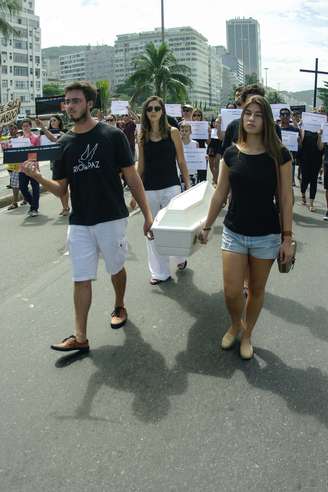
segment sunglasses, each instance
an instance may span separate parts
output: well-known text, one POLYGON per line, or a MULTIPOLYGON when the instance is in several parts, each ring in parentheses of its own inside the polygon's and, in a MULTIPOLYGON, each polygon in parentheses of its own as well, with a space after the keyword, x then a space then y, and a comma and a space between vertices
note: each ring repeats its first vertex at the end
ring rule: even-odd
POLYGON ((195 113, 194 112, 193 117, 202 117, 202 115, 197 113, 195 113))
POLYGON ((156 111, 154 112, 158 112, 162 110, 162 107, 160 106, 149 106, 146 108, 146 112, 150 113, 151 112, 156 111))
POLYGON ((184 107, 182 108, 183 112, 191 112, 192 110, 193 109, 189 108, 184 107))
POLYGON ((105 121, 113 122, 115 120, 113 118, 109 118, 105 121))
POLYGON ((279 114, 281 115, 279 116, 286 117, 290 116, 290 113, 287 112, 283 112, 279 114))

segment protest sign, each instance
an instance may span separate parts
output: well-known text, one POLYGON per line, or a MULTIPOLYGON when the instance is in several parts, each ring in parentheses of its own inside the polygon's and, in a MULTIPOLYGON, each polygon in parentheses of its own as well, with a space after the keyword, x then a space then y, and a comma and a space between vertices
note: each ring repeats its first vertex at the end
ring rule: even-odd
POLYGON ((217 129, 216 128, 212 128, 211 131, 211 139, 218 139, 217 129))
POLYGON ((184 149, 184 153, 187 166, 188 170, 190 174, 193 174, 197 172, 197 170, 206 170, 207 166, 206 157, 206 149, 202 148, 191 148, 185 147, 184 149))
POLYGON ((17 99, 14 101, 10 101, 4 105, 0 105, 0 127, 2 127, 10 124, 15 122, 20 109, 20 101, 21 100, 17 99))
POLYGON ((181 108, 181 104, 165 104, 165 106, 166 114, 173 117, 181 117, 182 115, 181 108))
POLYGON ((280 119, 280 110, 283 109, 290 109, 289 105, 284 103, 281 103, 277 104, 272 104, 270 105, 272 110, 273 116, 273 118, 276 122, 276 120, 280 119))
POLYGON ((323 132, 322 133, 322 142, 324 143, 328 143, 328 123, 324 123, 322 127, 323 132))
POLYGON ((282 142, 285 147, 290 151, 297 151, 298 149, 298 141, 299 133, 294 131, 287 131, 282 129, 281 131, 282 137, 282 142))
POLYGON ((50 140, 49 139, 46 135, 41 135, 40 140, 40 144, 41 146, 48 145, 53 145, 57 143, 50 140))
POLYGON ((112 101, 111 106, 111 113, 115 115, 127 115, 129 112, 129 107, 128 109, 129 104, 128 101, 124 101, 119 100, 115 101, 112 101))
POLYGON ((187 123, 190 123, 192 130, 192 139, 195 139, 206 140, 209 138, 209 134, 208 129, 209 129, 209 125, 207 121, 191 121, 187 123))
POLYGON ((322 114, 313 113, 307 112, 303 112, 302 115, 302 127, 303 129, 311 132, 316 133, 321 130, 323 124, 327 122, 327 118, 326 115, 322 114))
POLYGON ((63 95, 58 95, 56 96, 37 97, 35 100, 35 112, 37 116, 41 115, 57 113, 63 113, 65 110, 65 102, 64 104, 65 96, 63 95))
POLYGON ((60 144, 55 144, 53 145, 35 146, 31 147, 11 148, 5 149, 3 152, 3 156, 4 164, 21 163, 27 160, 45 161, 52 160, 56 160, 61 158, 62 152, 62 148, 60 144))
POLYGON ((304 112, 306 112, 306 106, 304 105, 292 105, 291 104, 290 109, 293 112, 300 113, 300 114, 304 112))
POLYGON ((221 111, 221 131, 225 131, 228 125, 233 121, 237 119, 240 119, 242 111, 241 109, 230 109, 222 108, 221 111))

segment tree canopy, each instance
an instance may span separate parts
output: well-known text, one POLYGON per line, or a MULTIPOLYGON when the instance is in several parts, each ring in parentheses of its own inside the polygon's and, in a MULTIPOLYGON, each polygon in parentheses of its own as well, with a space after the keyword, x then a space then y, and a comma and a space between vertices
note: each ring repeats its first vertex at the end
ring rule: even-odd
POLYGON ((185 102, 188 96, 188 88, 192 85, 190 68, 182 64, 178 64, 175 56, 166 43, 163 43, 157 48, 154 43, 149 43, 146 47, 144 53, 135 59, 134 64, 134 73, 122 85, 117 88, 117 93, 122 94, 127 94, 131 99, 131 103, 141 102, 151 95, 156 95, 163 98, 167 102, 185 102))

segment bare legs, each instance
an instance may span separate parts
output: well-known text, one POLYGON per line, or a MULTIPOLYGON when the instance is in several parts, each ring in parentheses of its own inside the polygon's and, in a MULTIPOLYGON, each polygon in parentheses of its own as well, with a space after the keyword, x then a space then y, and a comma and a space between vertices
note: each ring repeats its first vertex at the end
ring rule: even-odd
POLYGON ((226 251, 222 251, 223 265, 224 289, 226 304, 231 320, 231 326, 228 331, 232 336, 236 336, 242 329, 241 350, 243 345, 250 346, 251 335, 262 308, 266 283, 274 260, 257 259, 253 257, 226 251), (249 290, 246 307, 243 294, 243 286, 245 275, 248 269, 249 274, 248 285, 249 290), (244 309, 245 313, 244 321, 242 321, 244 309))
MULTIPOLYGON (((91 279, 86 281, 78 282, 74 282, 74 297, 75 319, 75 332, 77 341, 84 342, 87 338, 87 321, 92 299, 92 290, 91 279)), ((126 272, 124 267, 121 271, 111 277, 115 293, 115 306, 124 306, 124 297, 126 285, 126 272)))

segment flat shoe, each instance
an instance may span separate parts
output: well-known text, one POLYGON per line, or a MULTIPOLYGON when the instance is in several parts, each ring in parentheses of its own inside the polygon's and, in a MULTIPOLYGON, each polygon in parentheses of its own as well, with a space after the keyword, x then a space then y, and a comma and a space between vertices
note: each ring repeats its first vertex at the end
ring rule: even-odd
POLYGON ((156 285, 170 281, 172 278, 170 275, 168 278, 164 280, 154 279, 155 278, 150 279, 150 284, 152 285, 156 285))
POLYGON ((249 360, 253 358, 254 352, 253 347, 250 341, 247 342, 249 343, 243 343, 243 339, 242 338, 240 345, 240 355, 243 360, 249 360))
POLYGON ((221 347, 223 350, 227 350, 233 347, 237 339, 238 335, 233 335, 228 332, 226 332, 221 341, 221 347))
POLYGON ((77 350, 81 352, 88 352, 89 350, 89 345, 88 340, 87 340, 83 342, 78 342, 75 337, 76 336, 72 335, 68 337, 67 337, 57 344, 51 345, 51 349, 58 351, 62 351, 66 352, 68 351, 77 350))

